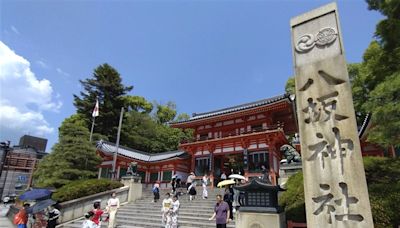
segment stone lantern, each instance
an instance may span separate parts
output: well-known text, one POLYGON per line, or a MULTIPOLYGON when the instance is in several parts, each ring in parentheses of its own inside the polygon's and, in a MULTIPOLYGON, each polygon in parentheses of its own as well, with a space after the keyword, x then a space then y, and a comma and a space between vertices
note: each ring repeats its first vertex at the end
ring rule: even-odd
POLYGON ((267 223, 269 228, 284 228, 286 223, 285 215, 282 208, 278 204, 278 192, 283 190, 279 186, 273 185, 269 182, 264 181, 260 179, 254 179, 250 182, 239 186, 235 186, 234 188, 245 193, 244 204, 240 208, 237 214, 236 219, 236 223, 238 227, 261 228, 267 228, 267 223))

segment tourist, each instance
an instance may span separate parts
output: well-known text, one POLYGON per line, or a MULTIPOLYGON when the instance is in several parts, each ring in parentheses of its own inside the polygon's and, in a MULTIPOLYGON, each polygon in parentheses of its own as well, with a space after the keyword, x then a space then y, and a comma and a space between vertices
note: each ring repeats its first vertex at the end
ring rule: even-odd
POLYGON ((91 211, 95 214, 94 215, 91 220, 95 223, 97 228, 100 228, 101 226, 101 217, 104 212, 105 211, 101 210, 100 206, 101 206, 100 202, 95 202, 93 206, 95 208, 91 211))
POLYGON ((160 187, 158 183, 156 182, 153 187, 152 190, 154 197, 153 202, 156 202, 160 199, 159 188, 160 187))
POLYGON ((172 190, 172 194, 175 194, 176 192, 176 179, 174 178, 172 178, 171 182, 172 190))
POLYGON ((55 228, 57 224, 57 221, 60 215, 60 211, 53 206, 49 206, 48 208, 47 215, 47 228, 55 228))
POLYGON ((221 176, 220 177, 221 181, 223 181, 227 179, 227 177, 225 173, 226 172, 222 172, 221 176))
POLYGON ((207 199, 208 197, 207 187, 208 179, 207 174, 205 174, 202 179, 202 184, 203 190, 202 197, 203 199, 207 199))
POLYGON ((186 184, 187 190, 189 190, 189 186, 192 185, 192 184, 196 177, 194 173, 195 172, 191 172, 189 176, 187 178, 186 184))
MULTIPOLYGON (((232 212, 236 212, 236 211, 239 206, 239 201, 240 191, 234 188, 233 189, 233 202, 232 206, 234 207, 232 211, 232 212)), ((235 182, 235 186, 236 186, 240 183, 239 182, 237 179, 235 182)))
POLYGON ((216 227, 219 228, 226 228, 226 224, 229 223, 230 213, 228 204, 222 200, 222 196, 221 195, 217 195, 217 202, 214 208, 214 213, 211 218, 208 219, 211 220, 215 219, 216 221, 216 227))
POLYGON ((107 210, 109 214, 108 224, 108 228, 114 228, 116 225, 116 216, 117 210, 118 210, 120 206, 120 202, 118 198, 117 199, 116 194, 114 191, 111 195, 111 198, 108 200, 107 205, 107 210))
POLYGON ((268 171, 264 165, 261 166, 262 179, 263 181, 268 182, 269 182, 269 175, 268 171))
POLYGON ((225 194, 224 192, 223 200, 228 204, 230 213, 230 219, 233 219, 233 207, 232 205, 233 195, 231 191, 233 191, 233 190, 228 184, 225 189, 225 194))
POLYGON ((197 193, 195 186, 196 186, 196 182, 194 182, 189 186, 188 191, 189 197, 189 201, 190 201, 194 200, 197 193))
POLYGON ((30 206, 30 204, 26 203, 22 205, 23 206, 15 216, 13 221, 15 225, 17 225, 18 228, 27 228, 28 219, 28 215, 27 210, 30 206))
POLYGON ((170 193, 166 193, 165 198, 162 203, 162 209, 161 207, 162 217, 162 222, 163 226, 166 226, 167 222, 167 216, 168 218, 170 211, 171 206, 172 208, 172 201, 170 193))
POLYGON ((176 175, 176 186, 177 188, 181 188, 182 187, 181 184, 181 180, 180 176, 176 175))
POLYGON ((172 199, 172 202, 171 207, 169 211, 169 213, 167 217, 167 223, 165 227, 168 228, 177 228, 178 226, 178 215, 179 211, 180 203, 178 199, 178 196, 174 195, 172 199))
POLYGON ((93 222, 94 212, 92 211, 88 211, 90 212, 85 213, 84 218, 85 216, 85 219, 83 223, 82 224, 82 228, 95 228, 99 227, 94 223, 96 222, 93 222))

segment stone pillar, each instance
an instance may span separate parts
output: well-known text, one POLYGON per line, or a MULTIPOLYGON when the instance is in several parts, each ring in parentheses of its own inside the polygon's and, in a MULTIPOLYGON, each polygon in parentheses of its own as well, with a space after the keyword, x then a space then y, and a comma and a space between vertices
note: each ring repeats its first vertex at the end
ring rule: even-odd
POLYGON ((332 3, 291 19, 291 30, 295 71, 297 111, 299 124, 303 163, 304 185, 307 221, 307 227, 314 228, 372 228, 373 224, 363 163, 355 118, 351 89, 346 64, 336 3, 332 3))
POLYGON ((98 173, 98 179, 102 178, 101 177, 102 167, 100 167, 98 173))
POLYGON ((121 183, 125 185, 125 186, 129 186, 128 201, 129 202, 133 202, 136 200, 141 198, 142 196, 142 188, 141 177, 139 176, 125 176, 121 178, 121 183))
POLYGON ((239 210, 235 217, 235 225, 236 227, 251 228, 286 228, 286 219, 285 214, 284 212, 278 213, 268 213, 246 212, 242 212, 239 210))

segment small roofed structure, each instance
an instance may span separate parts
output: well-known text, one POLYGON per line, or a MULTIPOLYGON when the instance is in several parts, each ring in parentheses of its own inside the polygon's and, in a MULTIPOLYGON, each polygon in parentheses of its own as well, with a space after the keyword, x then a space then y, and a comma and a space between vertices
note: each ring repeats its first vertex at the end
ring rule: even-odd
MULTIPOLYGON (((132 162, 137 162, 137 173, 142 177, 142 183, 153 183, 157 181, 168 183, 172 178, 172 176, 177 175, 184 177, 188 176, 190 165, 190 160, 188 154, 181 150, 164 152, 155 154, 137 150, 122 146, 119 145, 116 166, 117 176, 120 177, 126 175, 129 167, 132 162)), ((111 174, 113 161, 113 156, 117 148, 114 143, 100 140, 97 144, 97 154, 101 156, 103 160, 99 168, 99 177, 109 178, 111 174)))
POLYGON ((278 204, 278 192, 284 190, 277 185, 272 184, 268 181, 264 181, 258 178, 254 178, 249 182, 243 185, 235 186, 234 188, 240 191, 245 192, 245 197, 244 204, 240 208, 240 212, 261 212, 274 213, 278 213, 282 212, 282 208, 278 204))

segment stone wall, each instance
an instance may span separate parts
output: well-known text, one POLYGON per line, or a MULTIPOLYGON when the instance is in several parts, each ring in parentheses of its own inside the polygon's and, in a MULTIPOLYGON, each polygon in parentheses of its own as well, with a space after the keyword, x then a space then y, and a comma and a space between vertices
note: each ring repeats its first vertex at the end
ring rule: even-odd
POLYGON ((105 208, 108 200, 113 192, 116 192, 117 196, 122 204, 129 201, 128 200, 129 186, 125 186, 120 188, 96 194, 90 196, 84 197, 69 201, 64 202, 60 204, 61 208, 61 215, 58 221, 61 224, 81 217, 87 212, 93 209, 93 205, 94 201, 101 201, 101 208, 105 208))

